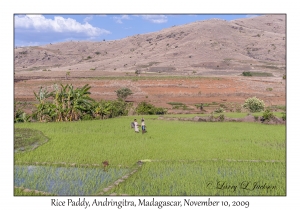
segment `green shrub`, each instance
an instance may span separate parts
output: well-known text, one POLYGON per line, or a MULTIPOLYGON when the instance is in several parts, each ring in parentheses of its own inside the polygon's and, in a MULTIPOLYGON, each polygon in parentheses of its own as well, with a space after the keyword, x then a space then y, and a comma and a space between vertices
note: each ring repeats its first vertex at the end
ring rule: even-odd
POLYGON ((85 121, 86 120, 93 120, 93 117, 91 115, 87 114, 85 115, 83 115, 81 119, 81 120, 85 121))
POLYGON ((156 110, 156 114, 158 115, 162 115, 167 113, 167 109, 161 107, 157 107, 156 110))
POLYGON ((166 104, 175 105, 183 106, 184 104, 180 102, 169 102, 166 104))
POLYGON ((167 110, 167 109, 160 107, 156 107, 152 104, 148 103, 144 101, 145 102, 140 102, 136 108, 135 110, 138 115, 149 115, 162 114, 166 114, 167 110))
POLYGON ((269 121, 275 117, 273 113, 270 109, 266 109, 263 114, 263 116, 264 120, 269 121))
POLYGON ((117 93, 117 97, 121 99, 125 100, 128 96, 133 94, 131 90, 128 88, 121 88, 115 91, 117 93))
POLYGON ((22 110, 18 109, 14 114, 14 123, 25 122, 30 122, 30 118, 31 116, 27 114, 22 110))
POLYGON ((286 106, 284 105, 276 105, 275 107, 278 109, 280 109, 284 111, 286 111, 286 106))
POLYGON ((270 88, 266 88, 267 91, 272 91, 274 89, 270 88))
POLYGON ((238 113, 241 113, 242 111, 241 107, 236 107, 235 111, 238 113))
POLYGON ((246 99, 244 104, 243 107, 247 109, 251 112, 258 112, 263 111, 265 106, 264 101, 259 99, 255 97, 250 98, 246 99))
POLYGON ((252 76, 251 72, 243 72, 242 75, 245 76, 252 76))
POLYGON ((284 74, 283 77, 283 79, 286 79, 286 74, 284 74))
POLYGON ((225 119, 224 113, 223 115, 222 113, 219 117, 219 120, 223 122, 225 119))
POLYGON ((176 105, 175 105, 171 108, 176 109, 178 109, 182 106, 176 105))
POLYGON ((220 104, 220 107, 225 108, 226 108, 226 105, 224 104, 220 104))
POLYGON ((224 109, 220 107, 220 108, 217 109, 213 112, 218 113, 223 113, 224 111, 224 109))
POLYGON ((282 112, 282 120, 285 121, 286 121, 286 112, 282 112))

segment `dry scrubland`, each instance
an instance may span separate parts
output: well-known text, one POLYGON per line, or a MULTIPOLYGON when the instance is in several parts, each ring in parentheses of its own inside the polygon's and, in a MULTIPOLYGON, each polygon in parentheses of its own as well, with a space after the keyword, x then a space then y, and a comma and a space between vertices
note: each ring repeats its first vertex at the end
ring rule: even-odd
POLYGON ((33 91, 37 91, 41 85, 50 87, 55 83, 71 83, 75 86, 91 85, 92 96, 97 99, 103 98, 108 99, 116 98, 114 91, 121 87, 128 87, 132 89, 134 94, 128 100, 136 102, 145 100, 157 105, 168 107, 167 102, 185 102, 189 105, 201 102, 218 102, 222 101, 241 102, 247 97, 256 95, 266 101, 267 105, 280 104, 285 104, 285 81, 281 77, 286 74, 285 66, 286 52, 285 29, 285 15, 267 15, 265 16, 229 21, 215 19, 176 26, 152 33, 137 35, 114 41, 88 42, 70 42, 50 44, 42 46, 15 48, 15 100, 20 101, 33 100, 33 91), (258 72, 261 76, 245 77, 239 76, 245 71, 258 72), (136 76, 135 71, 141 73, 136 76), (200 79, 190 79, 195 77, 200 79), (143 80, 146 76, 147 80, 143 80))

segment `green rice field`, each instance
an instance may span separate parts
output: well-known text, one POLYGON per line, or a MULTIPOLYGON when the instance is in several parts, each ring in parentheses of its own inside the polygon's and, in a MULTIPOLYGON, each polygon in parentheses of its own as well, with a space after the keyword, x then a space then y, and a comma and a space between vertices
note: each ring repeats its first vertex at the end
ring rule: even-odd
MULTIPOLYGON (((249 195, 286 195, 286 125, 267 125, 259 123, 233 122, 202 122, 172 121, 158 120, 158 116, 144 116, 147 128, 147 134, 135 133, 130 124, 135 117, 140 124, 142 116, 131 116, 102 120, 67 122, 35 123, 15 123, 15 136, 22 137, 24 129, 38 131, 44 135, 48 140, 34 149, 24 151, 16 150, 14 155, 15 169, 14 175, 15 181, 15 187, 22 187, 28 189, 41 191, 56 195, 107 195, 113 193, 119 195, 249 195), (105 171, 101 163, 106 160, 110 163, 105 171), (68 187, 64 187, 63 182, 67 183, 68 187), (120 183, 114 184, 120 179, 120 183)), ((20 192, 15 190, 15 195, 24 195, 20 192)))

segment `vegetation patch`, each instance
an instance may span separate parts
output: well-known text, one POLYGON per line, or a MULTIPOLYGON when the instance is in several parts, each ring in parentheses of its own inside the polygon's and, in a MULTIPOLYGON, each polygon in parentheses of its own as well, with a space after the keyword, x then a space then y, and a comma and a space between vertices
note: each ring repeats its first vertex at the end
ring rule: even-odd
POLYGON ((243 72, 242 75, 245 76, 252 76, 252 73, 250 72, 243 72))
POLYGON ((266 88, 267 91, 272 91, 274 89, 272 88, 266 88))
POLYGON ((252 71, 252 72, 247 71, 249 72, 244 72, 243 71, 242 76, 249 76, 264 77, 272 77, 273 75, 272 73, 262 72, 256 72, 252 71))
POLYGON ((263 112, 263 116, 262 116, 264 120, 265 120, 269 121, 275 117, 272 111, 269 110, 271 109, 267 109, 263 112))
POLYGON ((271 77, 274 75, 272 73, 262 72, 251 72, 252 76, 261 77, 271 77))
POLYGON ((145 102, 140 102, 137 106, 135 110, 136 112, 136 114, 141 115, 161 115, 166 114, 167 111, 168 110, 162 107, 156 107, 152 104, 145 102))
POLYGON ((173 106, 175 105, 182 106, 186 104, 179 102, 178 102, 170 102, 166 103, 169 104, 173 106))
POLYGON ((14 131, 14 148, 15 152, 25 151, 32 150, 43 144, 48 141, 48 137, 45 136, 41 131, 27 128, 15 128, 14 131))
POLYGON ((264 101, 259 99, 255 97, 250 98, 246 99, 244 105, 243 103, 243 107, 247 109, 251 112, 259 112, 263 110, 264 110, 265 106, 264 101))

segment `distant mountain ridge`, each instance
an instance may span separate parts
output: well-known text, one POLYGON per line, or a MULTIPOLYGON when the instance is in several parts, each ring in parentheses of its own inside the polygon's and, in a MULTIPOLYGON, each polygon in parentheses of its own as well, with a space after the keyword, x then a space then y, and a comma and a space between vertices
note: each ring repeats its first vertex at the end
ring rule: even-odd
POLYGON ((45 70, 58 71, 74 70, 75 71, 109 71, 132 72, 138 70, 142 72, 155 72, 171 74, 190 74, 192 73, 201 75, 210 74, 235 74, 245 71, 251 71, 273 70, 275 74, 280 74, 285 71, 286 53, 286 15, 265 15, 251 18, 240 19, 231 21, 227 21, 216 19, 195 22, 164 29, 160 31, 151 33, 131 36, 120 40, 95 42, 81 41, 74 41, 38 46, 16 48, 14 53, 15 69, 16 72, 25 71, 41 71, 45 70))

